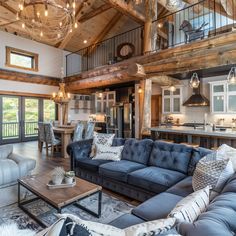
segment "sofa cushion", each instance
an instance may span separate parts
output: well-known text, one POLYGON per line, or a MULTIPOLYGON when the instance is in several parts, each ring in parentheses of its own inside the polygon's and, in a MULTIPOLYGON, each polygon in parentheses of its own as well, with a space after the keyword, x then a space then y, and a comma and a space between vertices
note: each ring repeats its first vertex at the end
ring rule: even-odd
POLYGON ((222 191, 222 193, 229 192, 236 192, 236 172, 227 182, 222 191))
POLYGON ((8 159, 3 159, 1 160, 0 161, 0 185, 5 185, 7 184, 16 182, 19 177, 19 170, 18 166, 15 161, 8 159))
POLYGON ((171 170, 173 170, 181 172, 187 175, 188 167, 192 154, 192 152, 193 148, 185 145, 168 143, 161 141, 155 141, 153 145, 153 148, 150 156, 149 165, 151 166, 155 166, 171 170))
POLYGON ((81 159, 77 159, 76 164, 79 168, 83 168, 93 172, 98 172, 98 170, 99 166, 106 163, 110 162, 112 161, 106 160, 98 160, 94 159, 96 160, 89 158, 79 158, 81 159))
POLYGON ((188 175, 193 175, 194 171, 199 160, 205 156, 213 152, 212 150, 204 148, 198 147, 200 148, 193 148, 193 151, 191 160, 189 164, 188 171, 188 175))
POLYGON ((128 179, 128 183, 148 190, 153 192, 158 193, 165 191, 170 187, 181 180, 187 176, 185 174, 175 171, 161 168, 152 166, 153 167, 147 167, 143 169, 135 171, 129 174, 128 179))
POLYGON ((193 192, 192 183, 192 176, 189 176, 185 178, 184 179, 177 183, 166 191, 166 192, 174 194, 182 197, 186 197, 187 196, 193 192))
POLYGON ((127 140, 126 140, 122 154, 122 159, 132 161, 146 165, 148 161, 152 149, 153 143, 153 141, 149 139, 139 140, 133 139, 129 139, 127 140))
POLYGON ((163 218, 166 218, 170 212, 182 198, 183 197, 179 196, 169 193, 163 192, 149 199, 132 210, 132 214, 146 221, 150 221, 163 218))
POLYGON ((111 222, 109 224, 115 227, 117 227, 123 229, 133 225, 139 224, 144 222, 145 221, 140 218, 132 214, 127 214, 129 213, 125 214, 117 218, 111 222))
POLYGON ((126 160, 120 160, 122 161, 115 162, 111 162, 104 164, 99 167, 99 174, 101 174, 103 176, 118 180, 120 181, 127 182, 128 174, 133 171, 147 167, 144 165, 139 163, 126 160))

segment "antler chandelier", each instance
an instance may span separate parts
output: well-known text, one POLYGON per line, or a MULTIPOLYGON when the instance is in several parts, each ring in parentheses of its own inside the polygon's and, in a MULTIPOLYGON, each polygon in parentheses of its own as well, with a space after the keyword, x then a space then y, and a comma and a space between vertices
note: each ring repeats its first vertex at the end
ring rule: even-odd
POLYGON ((75 0, 70 0, 66 1, 60 0, 18 0, 18 10, 16 16, 17 20, 20 20, 22 26, 32 38, 37 40, 41 38, 45 41, 53 43, 56 43, 60 41, 70 32, 72 32, 73 28, 77 28, 79 26, 75 20, 75 14, 76 4, 75 0))

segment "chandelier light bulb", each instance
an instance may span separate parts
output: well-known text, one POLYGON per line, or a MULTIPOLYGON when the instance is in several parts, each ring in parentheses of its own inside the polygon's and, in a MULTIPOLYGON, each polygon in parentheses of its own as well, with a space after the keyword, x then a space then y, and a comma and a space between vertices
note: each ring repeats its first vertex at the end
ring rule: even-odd
POLYGON ((73 32, 72 27, 69 32, 72 33, 73 32))
POLYGON ((59 34, 58 32, 57 37, 60 38, 61 36, 60 32, 59 34))
POLYGON ((35 23, 35 19, 32 19, 32 23, 35 23))
POLYGON ((37 12, 37 16, 39 19, 40 15, 40 12, 37 12))
POLYGON ((66 5, 66 9, 67 7, 69 10, 70 6, 69 1, 67 1, 66 5))
POLYGON ((74 0, 72 4, 73 9, 77 8, 76 7, 76 4, 74 0))
POLYGON ((19 20, 19 13, 17 11, 16 16, 16 20, 19 20))
POLYGON ((43 32, 41 30, 40 35, 40 37, 43 37, 43 32))
POLYGON ((87 40, 84 40, 83 43, 86 44, 87 42, 87 40))
POLYGON ((78 24, 79 23, 75 22, 74 27, 77 28, 78 28, 78 24))
POLYGON ((45 5, 45 12, 44 13, 46 18, 48 15, 48 7, 46 3, 45 5))
POLYGON ((60 21, 59 26, 62 27, 62 22, 61 23, 60 21))
POLYGON ((22 23, 22 27, 24 30, 25 26, 25 23, 22 23))

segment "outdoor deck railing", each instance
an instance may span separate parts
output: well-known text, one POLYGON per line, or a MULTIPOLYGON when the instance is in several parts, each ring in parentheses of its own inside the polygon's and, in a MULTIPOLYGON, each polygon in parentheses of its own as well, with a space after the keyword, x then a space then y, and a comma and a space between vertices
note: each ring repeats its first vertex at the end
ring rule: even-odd
MULTIPOLYGON (((232 29, 236 27, 236 8, 233 1, 226 1, 224 6, 220 4, 217 0, 202 0, 195 4, 165 16, 153 21, 153 26, 156 30, 153 35, 153 45, 150 53, 191 42, 196 40, 200 40, 231 31, 232 29), (195 29, 191 31, 191 26, 195 29), (199 29, 202 25, 203 27, 199 29)), ((112 64, 124 60, 119 57, 118 52, 118 47, 125 43, 133 44, 133 57, 143 55, 143 32, 144 26, 141 26, 134 29, 115 36, 67 55, 66 58, 66 75, 70 76, 102 66, 112 64)), ((122 50, 131 50, 126 48, 125 48, 122 50)))

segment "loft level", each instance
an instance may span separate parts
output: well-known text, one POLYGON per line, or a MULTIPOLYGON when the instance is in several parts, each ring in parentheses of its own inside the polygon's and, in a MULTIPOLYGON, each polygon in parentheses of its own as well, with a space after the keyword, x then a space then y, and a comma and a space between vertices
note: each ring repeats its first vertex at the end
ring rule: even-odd
POLYGON ((74 53, 68 54, 66 57, 66 72, 67 76, 77 75, 83 72, 104 66, 114 64, 132 58, 146 54, 154 53, 184 45, 197 41, 208 39, 218 35, 222 35, 226 33, 231 32, 236 28, 236 15, 234 10, 236 6, 232 6, 232 4, 220 5, 217 0, 203 0, 196 4, 190 6, 179 11, 160 18, 152 23, 152 32, 149 37, 145 37, 144 32, 144 26, 142 26, 108 39, 80 50, 74 53), (150 51, 143 52, 146 44, 145 38, 150 40, 150 51))

